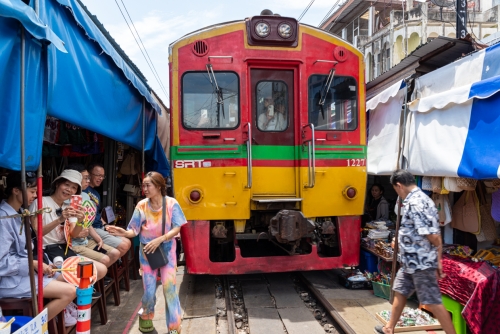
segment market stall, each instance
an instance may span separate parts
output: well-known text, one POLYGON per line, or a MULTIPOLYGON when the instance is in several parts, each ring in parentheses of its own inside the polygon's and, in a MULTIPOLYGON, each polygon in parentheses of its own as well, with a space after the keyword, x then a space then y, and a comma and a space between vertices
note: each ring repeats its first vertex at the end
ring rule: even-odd
MULTIPOLYGON (((405 104, 402 82, 396 82, 393 86, 366 103, 369 110, 368 171, 378 181, 393 171, 399 166, 407 169, 416 176, 417 185, 432 198, 438 209, 442 235, 448 251, 443 260, 444 271, 448 276, 439 282, 445 306, 452 314, 456 332, 465 333, 465 324, 472 333, 496 333, 499 327, 497 314, 500 309, 499 281, 500 249, 499 231, 500 211, 500 139, 496 134, 500 133, 500 57, 500 43, 464 57, 457 61, 413 80, 408 96, 412 94, 409 104, 405 104)), ((374 269, 373 258, 378 272, 387 271, 381 264, 389 262, 391 233, 391 223, 380 223, 375 221, 367 224, 363 235, 362 248, 373 257, 371 267, 363 258, 359 261, 368 268, 374 269)), ((390 283, 388 277, 382 284, 390 283)), ((384 277, 379 273, 371 276, 384 277)), ((373 282, 374 290, 379 283, 373 282)), ((393 215, 390 220, 396 222, 393 215)))
MULTIPOLYGON (((38 12, 20 0, 0 1, 0 23, 2 51, 0 55, 0 101, 3 107, 0 141, 0 175, 13 170, 29 171, 54 169, 50 162, 45 166, 40 165, 43 150, 58 145, 57 167, 67 164, 68 158, 91 156, 110 161, 108 171, 115 172, 119 153, 118 142, 123 143, 130 151, 139 152, 137 160, 147 165, 137 170, 157 170, 167 177, 170 168, 163 147, 168 141, 163 133, 161 142, 157 134, 158 121, 162 111, 161 123, 165 123, 166 110, 148 87, 145 79, 98 22, 78 1, 51 0, 33 3, 38 12), (71 139, 63 145, 49 135, 55 130, 63 123, 76 132, 85 133, 86 142, 79 142, 71 139), (42 145, 48 139, 51 144, 42 145), (109 154, 102 154, 105 149, 109 154)), ((107 191, 114 192, 116 188, 115 176, 112 172, 107 191)), ((42 292, 38 299, 42 308, 42 292)), ((41 182, 38 187, 41 196, 42 187, 41 182)), ((46 157, 54 157, 54 152, 50 153, 46 157)), ((35 315, 38 310, 33 302, 35 315)))

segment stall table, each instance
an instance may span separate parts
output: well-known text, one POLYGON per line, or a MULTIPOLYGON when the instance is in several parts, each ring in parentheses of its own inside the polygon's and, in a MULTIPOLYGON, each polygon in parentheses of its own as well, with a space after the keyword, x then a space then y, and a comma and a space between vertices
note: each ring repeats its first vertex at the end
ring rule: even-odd
POLYGON ((362 246, 361 247, 362 249, 369 252, 374 255, 383 260, 387 262, 392 262, 392 257, 390 258, 385 257, 375 252, 374 249, 368 247, 362 246))
POLYGON ((444 254, 442 260, 444 272, 447 276, 439 281, 439 285, 442 293, 449 296, 464 306, 462 314, 473 334, 479 333, 484 334, 500 332, 500 271, 483 262, 473 262, 472 260, 444 254))

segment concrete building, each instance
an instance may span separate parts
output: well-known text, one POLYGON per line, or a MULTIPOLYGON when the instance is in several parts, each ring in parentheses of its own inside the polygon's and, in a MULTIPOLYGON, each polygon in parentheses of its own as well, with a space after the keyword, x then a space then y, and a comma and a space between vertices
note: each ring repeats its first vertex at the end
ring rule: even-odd
MULTIPOLYGON (((366 69, 366 82, 371 81, 399 63, 420 46, 440 36, 456 38, 456 23, 455 0, 434 0, 427 2, 388 0, 384 1, 344 0, 337 10, 319 27, 341 37, 353 44, 365 55, 366 69)), ((474 40, 492 44, 500 39, 499 27, 500 21, 499 14, 500 0, 468 0, 467 5, 468 11, 467 30, 474 40)))

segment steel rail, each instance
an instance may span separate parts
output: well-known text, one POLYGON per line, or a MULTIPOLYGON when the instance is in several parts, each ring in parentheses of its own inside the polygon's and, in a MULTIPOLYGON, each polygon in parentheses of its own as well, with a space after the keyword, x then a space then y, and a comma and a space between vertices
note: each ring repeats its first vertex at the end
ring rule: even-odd
POLYGON ((341 327, 345 334, 357 334, 349 325, 340 315, 337 311, 325 297, 308 281, 302 273, 298 273, 298 276, 301 280, 313 294, 316 298, 326 310, 336 323, 341 327))
POLYGON ((228 279, 227 280, 227 276, 224 276, 223 281, 223 282, 225 289, 226 312, 226 316, 228 325, 228 334, 237 334, 235 325, 234 312, 232 306, 231 298, 228 279))

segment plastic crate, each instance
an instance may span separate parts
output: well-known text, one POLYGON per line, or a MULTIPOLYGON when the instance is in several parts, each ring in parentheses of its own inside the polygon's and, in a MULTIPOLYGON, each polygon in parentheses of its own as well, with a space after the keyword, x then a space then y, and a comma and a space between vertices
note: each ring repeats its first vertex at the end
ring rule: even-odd
POLYGON ((373 282, 372 280, 372 285, 374 293, 375 296, 389 300, 390 298, 391 288, 390 290, 390 285, 385 284, 378 282, 373 282))
MULTIPOLYGON (((375 296, 389 300, 390 298, 391 290, 390 285, 378 282, 375 282, 371 281, 374 293, 375 296)), ((407 299, 412 300, 418 302, 418 299, 416 293, 414 293, 407 299)))
POLYGON ((363 272, 367 271, 371 273, 376 272, 378 272, 378 267, 377 269, 378 261, 378 257, 369 252, 362 249, 361 248, 360 255, 359 271, 363 272))

